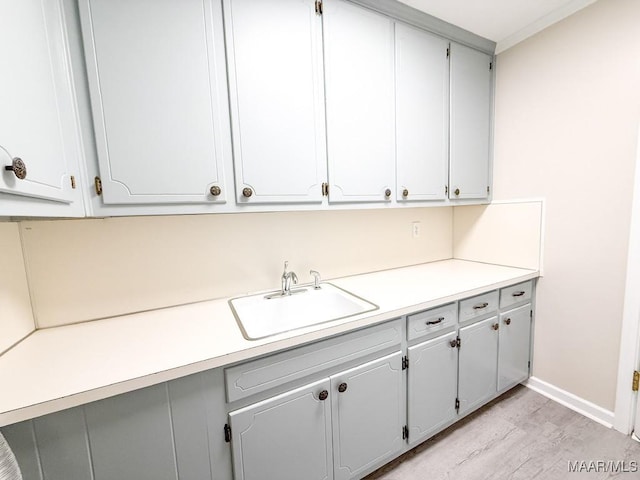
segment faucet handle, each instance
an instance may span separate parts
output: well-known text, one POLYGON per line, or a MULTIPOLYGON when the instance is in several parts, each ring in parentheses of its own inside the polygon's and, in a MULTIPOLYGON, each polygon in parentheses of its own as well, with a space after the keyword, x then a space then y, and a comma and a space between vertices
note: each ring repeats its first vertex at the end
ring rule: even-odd
POLYGON ((314 289, 319 289, 321 288, 319 284, 320 282, 320 274, 319 272, 314 270, 310 270, 310 276, 311 274, 314 278, 314 289))

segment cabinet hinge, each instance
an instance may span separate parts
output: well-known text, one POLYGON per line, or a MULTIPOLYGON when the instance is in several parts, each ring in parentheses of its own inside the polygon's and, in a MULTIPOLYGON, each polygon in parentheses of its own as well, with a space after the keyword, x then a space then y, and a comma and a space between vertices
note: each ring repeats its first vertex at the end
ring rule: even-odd
POLYGON ((640 372, 638 371, 634 371, 633 376, 632 387, 632 391, 634 391, 634 392, 639 390, 640 382, 640 372))
POLYGON ((329 187, 328 183, 322 183, 321 187, 322 195, 323 196, 328 196, 329 191, 329 187))
POLYGON ((491 61, 489 64, 489 70, 492 70, 493 63, 491 61))
POLYGON ((459 336, 456 339, 456 347, 459 349, 461 346, 461 340, 459 336))
POLYGON ((450 47, 447 47, 446 52, 446 57, 449 58, 450 56, 450 47))
POLYGON ((98 196, 102 195, 102 185, 100 177, 96 176, 94 180, 95 189, 96 193, 98 196))
POLYGON ((404 370, 408 369, 409 365, 409 360, 407 356, 403 356, 402 359, 402 370, 404 370))
POLYGON ((449 186, 445 185, 445 195, 448 195, 448 187, 449 186))
POLYGON ((224 438, 226 443, 230 443, 231 441, 231 429, 229 425, 225 423, 224 428, 224 438))
POLYGON ((403 439, 407 439, 409 435, 408 426, 404 425, 402 429, 402 437, 403 439))
POLYGON ((532 319, 533 313, 532 309, 531 311, 530 309, 530 319, 532 319))
POLYGON ((321 0, 316 0, 315 5, 315 10, 316 14, 321 15, 323 14, 323 4, 321 0))
POLYGON ((487 186, 487 194, 490 194, 490 186, 487 186))
POLYGON ((70 181, 72 189, 76 189, 76 183, 75 176, 71 175, 70 177, 70 181))
POLYGON ((528 361, 528 368, 529 372, 531 368, 531 363, 532 362, 528 361))
POLYGON ((458 398, 456 398, 455 401, 455 406, 456 412, 458 412, 460 407, 460 402, 458 398))

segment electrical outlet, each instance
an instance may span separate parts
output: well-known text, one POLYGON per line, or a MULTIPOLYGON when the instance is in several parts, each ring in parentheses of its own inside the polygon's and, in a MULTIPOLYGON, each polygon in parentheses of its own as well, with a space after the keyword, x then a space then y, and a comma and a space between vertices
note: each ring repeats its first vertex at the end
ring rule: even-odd
POLYGON ((418 221, 416 221, 412 223, 412 237, 414 238, 418 238, 420 235, 420 222, 418 221))

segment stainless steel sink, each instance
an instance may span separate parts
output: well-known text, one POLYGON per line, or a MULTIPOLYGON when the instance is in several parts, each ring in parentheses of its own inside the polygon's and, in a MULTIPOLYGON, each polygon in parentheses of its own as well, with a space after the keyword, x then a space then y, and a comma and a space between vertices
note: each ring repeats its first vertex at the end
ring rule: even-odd
POLYGON ((278 292, 239 297, 230 300, 229 304, 245 338, 254 340, 309 326, 345 318, 359 314, 378 310, 378 306, 329 283, 321 283, 319 290, 311 286, 292 289, 290 295, 282 295, 278 292))

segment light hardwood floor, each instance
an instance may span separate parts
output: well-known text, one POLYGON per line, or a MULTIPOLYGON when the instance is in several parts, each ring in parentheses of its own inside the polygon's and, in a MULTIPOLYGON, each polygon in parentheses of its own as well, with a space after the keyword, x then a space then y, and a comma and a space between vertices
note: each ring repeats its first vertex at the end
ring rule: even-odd
POLYGON ((390 464, 369 475, 365 480, 530 480, 600 479, 617 478, 624 480, 640 479, 640 444, 629 437, 599 424, 524 387, 519 386, 407 453, 390 464), (615 472, 609 463, 605 468, 588 462, 620 462, 616 468, 629 470, 615 472), (569 471, 569 463, 585 462, 582 472, 569 471))

